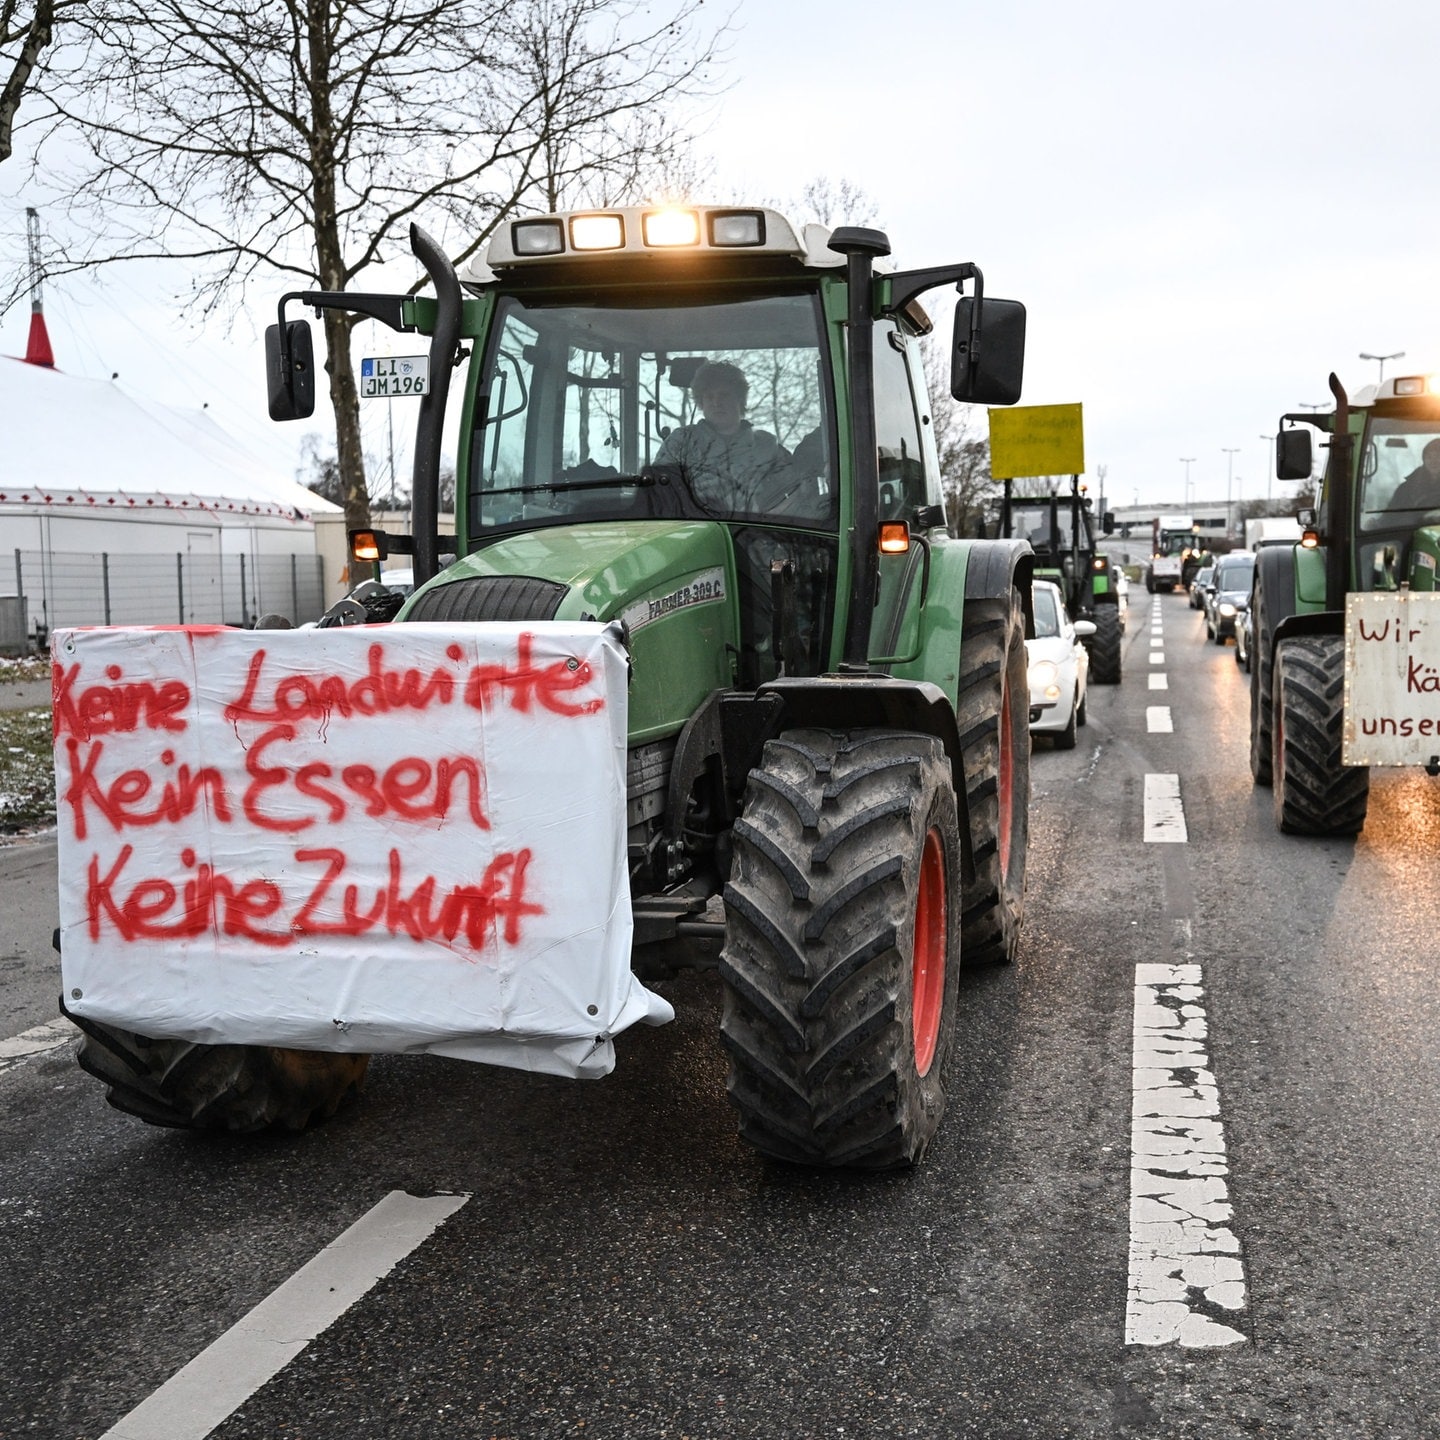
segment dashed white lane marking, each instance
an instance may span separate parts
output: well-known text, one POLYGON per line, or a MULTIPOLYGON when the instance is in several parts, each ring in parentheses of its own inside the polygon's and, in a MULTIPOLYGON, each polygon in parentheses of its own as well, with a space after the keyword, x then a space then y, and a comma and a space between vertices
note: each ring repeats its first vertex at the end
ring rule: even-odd
POLYGON ((1150 651, 1149 658, 1150 665, 1164 665, 1164 651, 1156 649, 1150 651))
POLYGON ((1167 706, 1148 706, 1146 710, 1147 728, 1147 733, 1173 733, 1173 726, 1171 708, 1167 706))
POLYGON ((1187 843, 1188 835, 1180 793, 1178 774, 1146 774, 1144 790, 1144 841, 1149 842, 1172 843, 1187 843))
POLYGON ((1148 688, 1152 690, 1168 690, 1168 679, 1166 675, 1162 673, 1156 673, 1148 675, 1148 688))
POLYGON ((30 1057, 59 1047, 67 1043, 79 1033, 77 1029, 67 1018, 59 1017, 54 1020, 32 1028, 16 1036, 0 1041, 0 1075, 17 1066, 30 1057))
POLYGON ((1187 1348, 1229 1346, 1247 1338, 1241 1331, 1221 1322, 1220 1312, 1241 1312, 1246 1306, 1245 1275, 1238 1242, 1228 1223, 1233 1217, 1225 1179, 1228 1167, 1218 1091, 1206 1050, 1208 1031, 1199 964, 1142 964, 1137 966, 1134 999, 1129 1277, 1125 1343, 1150 1346, 1176 1343, 1187 1348))
POLYGON ((390 1194, 103 1435, 99 1440, 202 1440, 469 1200, 468 1194, 416 1197, 397 1191, 390 1194))

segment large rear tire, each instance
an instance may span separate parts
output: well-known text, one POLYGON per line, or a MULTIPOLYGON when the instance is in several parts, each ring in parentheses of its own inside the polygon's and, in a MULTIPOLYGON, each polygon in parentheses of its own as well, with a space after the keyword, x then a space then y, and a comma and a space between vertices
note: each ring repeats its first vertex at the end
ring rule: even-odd
POLYGON ((337 1054, 258 1046, 214 1045, 151 1038, 76 1016, 70 1016, 83 1032, 77 1057, 81 1067, 106 1085, 110 1105, 154 1125, 189 1129, 249 1132, 271 1129, 299 1131, 332 1116, 345 1100, 361 1090, 370 1056, 362 1054, 337 1054))
POLYGON ((958 887, 961 847, 951 767, 940 742, 926 735, 876 730, 843 734, 803 728, 770 741, 749 779, 742 816, 734 826, 734 863, 726 894, 726 941, 719 968, 725 991, 721 1033, 730 1058, 728 1092, 741 1117, 741 1135, 760 1152, 784 1161, 815 1166, 892 1169, 915 1165, 935 1134, 945 1105, 943 1073, 953 1039, 960 954, 958 887))
POLYGON ((1012 590, 1010 600, 967 600, 963 625, 957 720, 962 747, 975 878, 962 892, 962 934, 966 963, 1009 963, 1014 958, 1023 916, 1027 856, 1031 742, 1028 724, 1028 687, 1023 615, 1019 593, 1012 590))
POLYGON ((1273 727, 1274 812, 1277 825, 1283 832, 1312 835, 1342 835, 1360 832, 1368 809, 1369 768, 1344 766, 1342 760, 1344 676, 1344 636, 1321 635, 1286 638, 1276 649, 1274 668, 1273 727))
POLYGON ((1096 605, 1094 612, 1095 633, 1090 639, 1088 646, 1091 660, 1090 679, 1097 684, 1118 684, 1121 680, 1122 658, 1122 628, 1118 606, 1111 604, 1096 605))

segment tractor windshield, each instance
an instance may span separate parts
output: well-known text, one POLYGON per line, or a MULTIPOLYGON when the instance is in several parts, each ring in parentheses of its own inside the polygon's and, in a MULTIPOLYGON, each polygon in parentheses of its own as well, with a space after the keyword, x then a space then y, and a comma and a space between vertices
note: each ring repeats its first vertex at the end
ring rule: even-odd
POLYGON ((707 518, 825 531, 836 528, 836 489, 820 303, 813 293, 685 303, 645 303, 631 292, 611 302, 599 297, 581 305, 502 296, 483 375, 467 470, 468 528, 473 540, 509 529, 610 519, 707 518))
POLYGON ((1359 517, 1361 531, 1412 529, 1423 522, 1428 512, 1440 513, 1440 425, 1433 419, 1376 418, 1371 421, 1362 453, 1359 517))
POLYGON ((1053 508, 1048 501, 1028 503, 1022 501, 1012 502, 1011 513, 1011 536, 1028 540, 1035 549, 1053 552, 1072 549, 1074 544, 1071 506, 1068 500, 1063 500, 1053 508), (1052 534, 1052 512, 1057 532, 1052 534))

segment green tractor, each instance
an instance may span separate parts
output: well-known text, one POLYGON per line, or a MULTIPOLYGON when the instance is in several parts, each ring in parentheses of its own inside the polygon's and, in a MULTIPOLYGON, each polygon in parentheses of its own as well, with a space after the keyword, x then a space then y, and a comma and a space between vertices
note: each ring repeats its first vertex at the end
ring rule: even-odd
MULTIPOLYGON (((1431 376, 1401 376, 1364 389, 1352 400, 1332 373, 1333 412, 1282 415, 1277 440, 1277 476, 1283 480, 1308 480, 1312 474, 1312 438, 1310 426, 1329 438, 1319 509, 1301 512, 1301 543, 1264 546, 1257 553, 1252 598, 1253 665, 1251 674, 1250 763, 1255 783, 1273 786, 1275 822, 1285 832, 1318 835, 1356 834, 1364 825, 1369 797, 1369 762, 1355 732, 1355 719, 1372 701, 1368 682, 1355 677, 1354 629, 1347 627, 1347 614, 1377 616, 1402 604, 1428 605, 1440 559, 1440 397, 1431 376)), ((1411 759, 1377 758, 1372 763, 1421 763, 1436 769, 1433 721, 1385 721, 1419 744, 1411 759)), ((1412 657, 1410 689, 1423 698, 1425 666, 1412 657)), ((1403 678, 1407 666, 1392 660, 1389 668, 1403 678)), ((1406 622, 1405 647, 1419 633, 1406 622)), ((1400 610, 1395 609, 1394 636, 1401 638, 1400 610)), ((1367 639, 1382 632, 1372 618, 1367 639)))
MULTIPOLYGON (((1122 678, 1122 641, 1125 622, 1112 560, 1098 549, 1092 503, 1073 476, 1070 493, 1017 499, 1012 496, 1012 480, 1004 480, 998 535, 1028 540, 1035 553, 1034 578, 1053 581, 1061 589, 1070 619, 1094 622, 1095 632, 1084 640, 1090 659, 1090 680, 1102 684, 1119 684, 1122 678)), ((1100 520, 1103 535, 1114 531, 1113 517, 1107 512, 1100 520)))
MULTIPOLYGON (((867 228, 796 228, 774 210, 730 207, 556 214, 509 221, 464 273, 418 228, 411 242, 434 287, 434 297, 315 292, 285 295, 266 338, 272 418, 302 418, 313 411, 315 371, 308 322, 287 317, 291 304, 363 315, 429 338, 427 364, 410 363, 406 387, 420 391, 411 537, 362 532, 369 557, 411 552, 415 585, 394 624, 589 621, 621 625, 629 658, 627 841, 635 975, 658 982, 688 967, 719 969, 730 1092, 744 1137, 764 1154, 800 1164, 885 1169, 915 1164, 937 1131, 955 1032, 960 964, 1011 961, 1024 912, 1029 784, 1026 657, 1033 555, 1025 543, 951 538, 917 340, 931 328, 917 297, 941 285, 957 289, 951 391, 960 401, 1009 405, 1021 394, 1024 306, 984 296, 981 272, 969 262, 903 272, 889 265, 887 237, 867 228), (437 524, 441 435, 453 376, 459 405, 455 557, 442 569, 437 524)), ((245 1128, 303 1124, 330 1111, 357 1081, 353 1056, 157 1041, 89 1025, 82 1062, 111 1086, 111 1102, 159 1123, 245 1128)), ((340 602, 326 623, 378 618, 364 595, 340 602)), ((389 385, 395 365, 366 362, 389 385)))

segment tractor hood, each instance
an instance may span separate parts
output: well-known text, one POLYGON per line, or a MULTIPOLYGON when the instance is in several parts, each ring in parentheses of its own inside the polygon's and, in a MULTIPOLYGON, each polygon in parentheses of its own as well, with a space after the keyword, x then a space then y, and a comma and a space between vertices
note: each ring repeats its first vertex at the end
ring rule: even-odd
POLYGON ((621 623, 632 662, 629 733, 631 744, 675 734, 709 693, 734 684, 734 657, 738 654, 739 631, 733 548, 726 526, 710 521, 651 521, 640 523, 612 522, 553 527, 506 536, 453 564, 410 598, 399 618, 408 621, 492 621, 589 619, 621 623))

